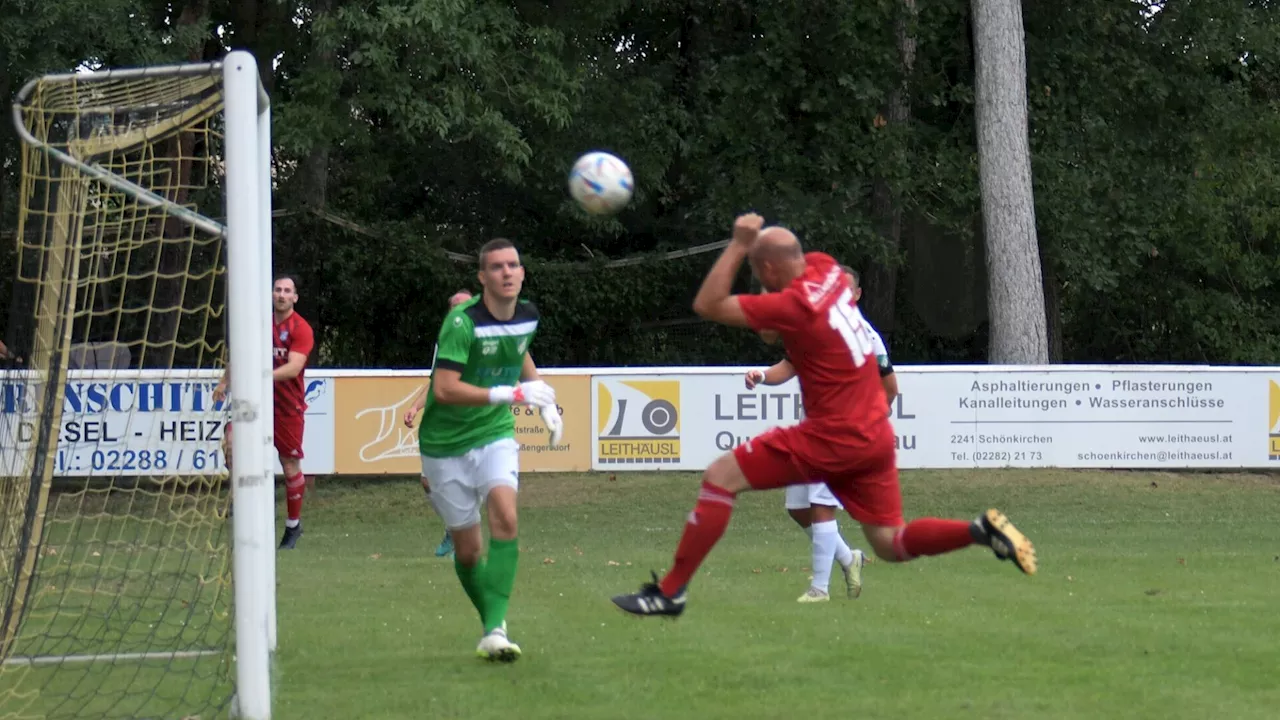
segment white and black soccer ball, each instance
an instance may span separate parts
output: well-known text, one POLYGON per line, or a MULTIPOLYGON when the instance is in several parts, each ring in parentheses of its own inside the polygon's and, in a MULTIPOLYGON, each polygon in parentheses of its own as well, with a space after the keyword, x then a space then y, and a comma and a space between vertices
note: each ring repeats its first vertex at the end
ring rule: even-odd
POLYGON ((626 163, 616 156, 606 152, 594 151, 583 155, 575 162, 568 178, 569 193, 586 212, 596 215, 609 215, 617 212, 628 204, 634 192, 634 183, 631 171, 626 163))

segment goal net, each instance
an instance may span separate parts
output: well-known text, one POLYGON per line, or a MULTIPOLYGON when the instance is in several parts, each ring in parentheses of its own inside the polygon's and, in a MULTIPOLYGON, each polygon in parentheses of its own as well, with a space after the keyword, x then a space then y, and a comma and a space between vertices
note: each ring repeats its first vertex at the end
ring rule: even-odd
POLYGON ((28 83, 13 105, 13 121, 23 139, 20 207, 0 397, 0 718, 192 718, 269 716, 269 652, 274 641, 274 579, 271 469, 264 452, 267 429, 258 417, 271 417, 269 377, 269 119, 253 56, 234 52, 220 63, 46 76, 28 83), (235 475, 229 477, 220 442, 229 415, 236 419, 235 475), (212 393, 229 359, 235 369, 229 403, 215 403, 212 393), (230 514, 233 478, 237 513, 230 514))

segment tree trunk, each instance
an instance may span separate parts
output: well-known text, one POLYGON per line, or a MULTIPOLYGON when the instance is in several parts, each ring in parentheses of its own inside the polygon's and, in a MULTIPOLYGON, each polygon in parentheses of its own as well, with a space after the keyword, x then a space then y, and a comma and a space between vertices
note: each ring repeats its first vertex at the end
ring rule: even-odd
MULTIPOLYGON (((273 94, 275 77, 274 64, 280 45, 280 27, 287 24, 288 32, 293 32, 290 15, 293 5, 289 3, 258 0, 234 0, 231 16, 237 48, 249 50, 256 58, 263 87, 269 96, 273 94)), ((322 4, 327 8, 331 3, 327 0, 323 0, 319 3, 312 3, 312 12, 318 14, 322 4)))
MULTIPOLYGON (((862 281, 863 299, 860 303, 871 323, 877 327, 887 344, 891 345, 896 322, 896 288, 902 229, 902 208, 894 199, 892 190, 884 178, 878 176, 873 182, 871 204, 872 214, 881 235, 885 239, 887 262, 874 261, 869 264, 862 281)), ((916 14, 916 0, 901 0, 902 6, 895 21, 895 32, 899 56, 899 81, 889 94, 884 112, 887 127, 909 122, 911 112, 909 89, 910 77, 914 67, 916 52, 916 39, 911 30, 916 14)))
MULTIPOLYGON (((301 185, 301 203, 306 206, 323 209, 327 202, 327 185, 331 139, 323 133, 314 140, 313 146, 300 162, 299 173, 301 185)), ((334 43, 318 41, 316 37, 313 23, 310 36, 312 46, 307 62, 310 70, 318 74, 335 72, 335 60, 334 43)), ((314 17, 318 19, 331 11, 333 0, 315 0, 313 7, 314 17)))
MULTIPOLYGON (((148 335, 139 360, 140 367, 171 368, 174 364, 187 278, 186 272, 193 249, 189 227, 175 217, 167 216, 160 238, 160 254, 148 335)), ((163 142, 163 147, 171 165, 170 186, 162 193, 171 203, 187 205, 196 142, 193 133, 181 132, 175 137, 163 142)), ((195 25, 206 21, 208 12, 208 0, 189 0, 177 20, 178 27, 195 25)), ((203 50, 192 50, 188 59, 196 63, 202 59, 203 50)))
POLYGON ((1019 0, 972 0, 976 78, 976 111, 980 180, 989 278, 988 301, 991 327, 989 361, 994 364, 1042 364, 1048 361, 1047 332, 1042 276, 1035 222, 1028 133, 1024 31, 1019 0))

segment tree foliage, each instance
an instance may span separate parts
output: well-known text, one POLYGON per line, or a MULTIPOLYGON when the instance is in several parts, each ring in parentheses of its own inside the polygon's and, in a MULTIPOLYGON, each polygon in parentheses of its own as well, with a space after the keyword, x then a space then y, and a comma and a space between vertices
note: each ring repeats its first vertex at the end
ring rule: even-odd
MULTIPOLYGON (((126 65, 220 55, 240 46, 256 52, 272 96, 278 172, 276 264, 302 277, 300 310, 317 326, 325 365, 415 367, 425 366, 448 296, 459 287, 477 288, 474 265, 451 259, 445 251, 469 255, 490 236, 516 239, 528 263, 527 292, 545 311, 537 356, 544 366, 765 362, 776 355, 749 333, 689 323, 689 304, 714 253, 609 268, 607 260, 692 247, 725 238, 734 215, 749 208, 795 229, 808 245, 894 280, 891 349, 897 363, 984 361, 988 338, 976 136, 971 15, 966 0, 930 2, 783 3, 748 0, 607 0, 589 3, 523 0, 182 0, 17 0, 0 30, 0 89, 10 98, 26 77, 89 65, 126 65), (568 200, 564 177, 576 155, 600 147, 627 158, 639 182, 633 205, 615 218, 586 217, 568 200), (884 198, 899 219, 897 237, 885 230, 884 198), (901 32, 915 40, 913 63, 903 65, 901 32), (911 108, 885 122, 887 106, 911 108)), ((1138 3, 1131 0, 1023 2, 1035 212, 1055 359, 1071 361, 1269 362, 1280 348, 1280 113, 1280 18, 1273 2, 1138 3)), ((7 123, 0 132, 0 220, 13 227, 17 147, 7 123)))

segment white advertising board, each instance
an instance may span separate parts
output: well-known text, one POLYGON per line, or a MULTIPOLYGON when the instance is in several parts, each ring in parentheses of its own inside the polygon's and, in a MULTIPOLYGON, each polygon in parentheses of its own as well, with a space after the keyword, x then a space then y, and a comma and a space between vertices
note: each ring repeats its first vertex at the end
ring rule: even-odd
MULTIPOLYGON (((1078 468, 1280 468, 1280 368, 1091 366, 1017 367, 897 367, 901 395, 889 407, 902 468, 1045 467, 1078 468)), ((590 415, 591 467, 597 470, 702 470, 724 451, 773 426, 793 424, 804 416, 797 382, 747 391, 741 377, 747 368, 587 368, 546 372, 590 375, 590 415)), ((225 468, 220 446, 225 413, 210 401, 217 373, 188 371, 72 372, 67 383, 55 462, 59 475, 193 474, 225 468)), ((347 378, 423 376, 423 372, 310 370, 307 374, 307 413, 303 468, 308 475, 335 473, 336 394, 360 392, 347 378)), ((33 440, 35 387, 12 378, 0 379, 0 471, 20 470, 18 449, 33 440)))
MULTIPOLYGON (((1230 368, 1178 369, 1106 367, 999 368, 983 367, 899 367, 897 372, 901 394, 888 410, 897 436, 900 468, 1036 467, 1085 468, 1280 468, 1280 368, 1230 368)), ((700 470, 725 451, 772 426, 793 424, 804 416, 797 381, 746 391, 742 376, 742 372, 599 375, 592 378, 593 426, 593 468, 600 470, 700 470)))
MULTIPOLYGON (((183 371, 71 371, 66 383, 58 445, 54 459, 56 476, 118 475, 184 475, 215 472, 226 467, 221 445, 226 414, 211 398, 220 375, 215 372, 183 371)), ((35 394, 40 386, 9 377, 0 386, 0 462, 7 473, 21 470, 21 450, 33 441, 37 426, 35 394)), ((308 407, 304 437, 303 472, 323 474, 333 470, 333 379, 312 372, 306 377, 308 407)))

